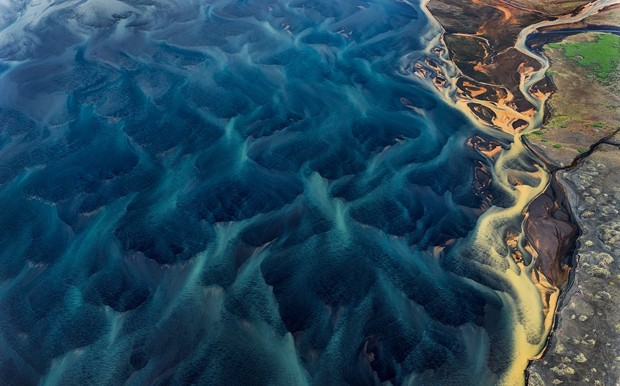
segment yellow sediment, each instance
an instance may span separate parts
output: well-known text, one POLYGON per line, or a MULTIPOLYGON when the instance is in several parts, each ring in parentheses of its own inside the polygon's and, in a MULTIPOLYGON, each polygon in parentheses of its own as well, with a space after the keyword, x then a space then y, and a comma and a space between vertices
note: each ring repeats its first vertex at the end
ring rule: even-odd
MULTIPOLYGON (((529 204, 547 188, 551 175, 539 164, 534 165, 534 171, 527 171, 519 165, 534 159, 521 140, 521 133, 534 131, 542 125, 544 104, 550 94, 531 88, 543 78, 548 66, 546 58, 533 54, 525 45, 525 38, 539 27, 579 21, 620 0, 597 0, 582 9, 578 15, 568 15, 525 28, 519 36, 515 48, 540 63, 542 68, 537 71, 533 67, 522 64, 516 69, 521 77, 520 90, 534 108, 520 112, 513 103, 513 95, 499 85, 485 84, 465 77, 449 58, 442 34, 437 37, 429 37, 427 55, 434 59, 404 57, 402 65, 423 82, 436 89, 440 97, 465 113, 478 128, 492 135, 499 130, 514 137, 511 146, 506 150, 499 145, 477 150, 495 163, 490 171, 495 184, 513 199, 513 205, 507 208, 492 207, 480 217, 473 233, 473 244, 476 250, 492 251, 491 261, 471 262, 491 272, 499 273, 512 289, 510 293, 497 291, 516 323, 513 339, 514 355, 512 366, 503 376, 501 385, 524 385, 524 373, 529 361, 539 358, 543 354, 548 336, 552 328, 560 290, 554 282, 542 273, 537 264, 538 255, 522 234, 509 233, 508 227, 516 221, 525 221, 529 204), (498 99, 491 101, 478 99, 490 91, 495 91, 498 99), (472 106, 489 110, 492 114, 477 115, 472 106), (501 254, 500 250, 508 250, 508 254, 501 254), (514 125, 519 119, 525 122, 514 125), (524 260, 532 262, 525 266, 524 260)), ((510 3, 499 5, 492 3, 502 14, 504 23, 511 23, 510 3)), ((438 32, 443 30, 426 7, 427 0, 423 0, 422 7, 438 32)), ((482 39, 486 28, 483 24, 475 35, 482 39)), ((439 247, 434 250, 434 255, 439 256, 444 248, 439 247)), ((484 66, 478 63, 476 70, 485 72, 484 66)))

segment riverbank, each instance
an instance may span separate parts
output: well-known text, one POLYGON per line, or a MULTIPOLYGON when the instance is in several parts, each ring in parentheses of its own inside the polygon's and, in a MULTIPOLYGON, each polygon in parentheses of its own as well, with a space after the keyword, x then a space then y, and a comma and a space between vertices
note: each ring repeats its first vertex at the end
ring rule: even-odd
POLYGON ((466 104, 481 123, 514 135, 545 163, 552 176, 550 187, 528 206, 525 233, 538 255, 539 271, 561 292, 553 329, 541 358, 530 363, 527 371, 529 384, 538 386, 556 384, 589 384, 613 385, 618 383, 620 357, 618 350, 620 323, 617 312, 619 299, 617 265, 614 256, 620 256, 620 223, 618 217, 620 186, 616 170, 620 170, 618 100, 617 63, 599 63, 611 54, 603 48, 614 48, 614 35, 574 34, 582 30, 610 30, 618 19, 617 8, 611 1, 586 18, 574 20, 569 19, 591 6, 590 2, 552 2, 536 6, 525 1, 506 3, 464 0, 458 1, 432 0, 427 7, 447 31, 444 38, 452 60, 464 75, 457 83, 461 95, 473 101, 466 104), (542 65, 517 47, 516 40, 528 27, 538 23, 542 25, 527 43, 550 59, 550 67, 544 79, 533 82, 527 78, 542 65), (545 112, 543 127, 536 126, 536 115, 545 112), (529 85, 536 100, 528 99, 529 85), (580 228, 579 236, 570 229, 580 228))
POLYGON ((536 386, 556 384, 578 385, 582 384, 613 385, 618 384, 620 357, 619 347, 620 337, 620 291, 617 258, 620 254, 620 222, 617 217, 620 206, 620 179, 617 172, 620 168, 620 136, 616 136, 597 146, 595 151, 572 168, 559 170, 554 174, 565 190, 581 232, 577 242, 578 246, 573 263, 573 276, 571 285, 562 295, 556 317, 555 329, 550 338, 546 351, 540 360, 532 362, 528 369, 529 384, 536 386))
POLYGON ((581 230, 573 263, 573 276, 571 286, 564 291, 556 317, 556 327, 551 337, 545 354, 541 360, 533 362, 528 369, 530 386, 577 384, 616 385, 620 378, 620 279, 618 272, 618 257, 620 253, 620 176, 617 172, 620 168, 620 99, 618 91, 618 61, 614 60, 613 53, 604 55, 606 45, 614 48, 620 41, 617 36, 592 33, 584 33, 565 38, 561 42, 545 45, 544 52, 551 62, 550 73, 556 89, 548 104, 550 112, 547 122, 538 131, 528 135, 526 142, 532 150, 544 158, 568 196, 573 216, 581 230))

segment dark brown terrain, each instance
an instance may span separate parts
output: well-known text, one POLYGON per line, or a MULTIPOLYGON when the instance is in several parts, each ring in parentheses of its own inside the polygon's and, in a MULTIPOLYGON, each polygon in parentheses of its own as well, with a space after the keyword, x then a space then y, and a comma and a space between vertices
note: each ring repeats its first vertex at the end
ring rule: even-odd
POLYGON ((607 83, 594 81, 593 68, 585 67, 566 57, 560 49, 546 45, 552 42, 589 42, 597 39, 588 29, 612 30, 620 25, 620 6, 613 5, 579 22, 540 28, 541 33, 529 42, 536 50, 543 50, 551 65, 546 77, 531 89, 533 95, 545 103, 545 122, 535 132, 528 126, 536 110, 519 89, 522 77, 540 68, 540 64, 514 47, 520 32, 529 25, 576 14, 588 1, 551 1, 431 0, 427 8, 445 29, 444 40, 452 60, 462 74, 456 83, 460 97, 468 100, 466 105, 481 123, 519 137, 524 128, 529 129, 525 143, 545 164, 551 175, 551 182, 543 193, 530 203, 524 227, 527 239, 538 258, 536 271, 543 285, 551 285, 562 290, 557 307, 553 333, 541 360, 533 361, 528 370, 528 382, 533 385, 582 384, 616 385, 620 380, 620 316, 618 300, 620 296, 616 258, 620 253, 619 198, 620 142, 618 138, 620 102, 616 71, 607 83), (559 30, 566 32, 562 34, 552 33, 559 30))

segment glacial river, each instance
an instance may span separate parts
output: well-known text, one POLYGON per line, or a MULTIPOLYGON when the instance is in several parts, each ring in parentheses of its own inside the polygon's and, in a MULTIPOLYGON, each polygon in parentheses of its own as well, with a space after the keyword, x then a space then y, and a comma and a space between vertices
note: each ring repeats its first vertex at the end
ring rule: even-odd
MULTIPOLYGON (((0 379, 2 384, 80 385, 84 384, 325 385, 445 385, 520 384, 527 361, 540 353, 550 330, 556 291, 531 271, 535 261, 522 233, 525 207, 548 185, 548 173, 515 136, 480 124, 457 102, 449 83, 458 75, 443 46, 441 29, 422 2, 385 0, 141 1, 32 1, 0 2, 0 346, 0 379), (416 76, 415 64, 430 58, 447 79, 441 91, 429 76, 416 76), (523 259, 515 262, 513 247, 523 259)), ((523 79, 526 95, 541 73, 523 79)), ((528 53, 523 35, 517 46, 528 53)))

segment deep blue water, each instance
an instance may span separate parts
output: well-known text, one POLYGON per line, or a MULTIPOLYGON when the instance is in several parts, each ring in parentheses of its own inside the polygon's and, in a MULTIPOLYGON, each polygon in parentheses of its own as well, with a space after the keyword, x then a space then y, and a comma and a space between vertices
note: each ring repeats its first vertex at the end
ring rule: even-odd
POLYGON ((490 162, 466 145, 468 138, 479 134, 463 114, 440 99, 428 86, 405 74, 399 63, 405 55, 424 55, 433 29, 417 4, 387 0, 355 1, 220 1, 128 0, 44 1, 0 3, 0 377, 2 384, 29 385, 201 384, 208 385, 372 385, 381 382, 443 385, 492 383, 512 364, 511 321, 499 296, 480 278, 468 266, 467 238, 483 210, 483 194, 473 189, 475 169, 490 162))

